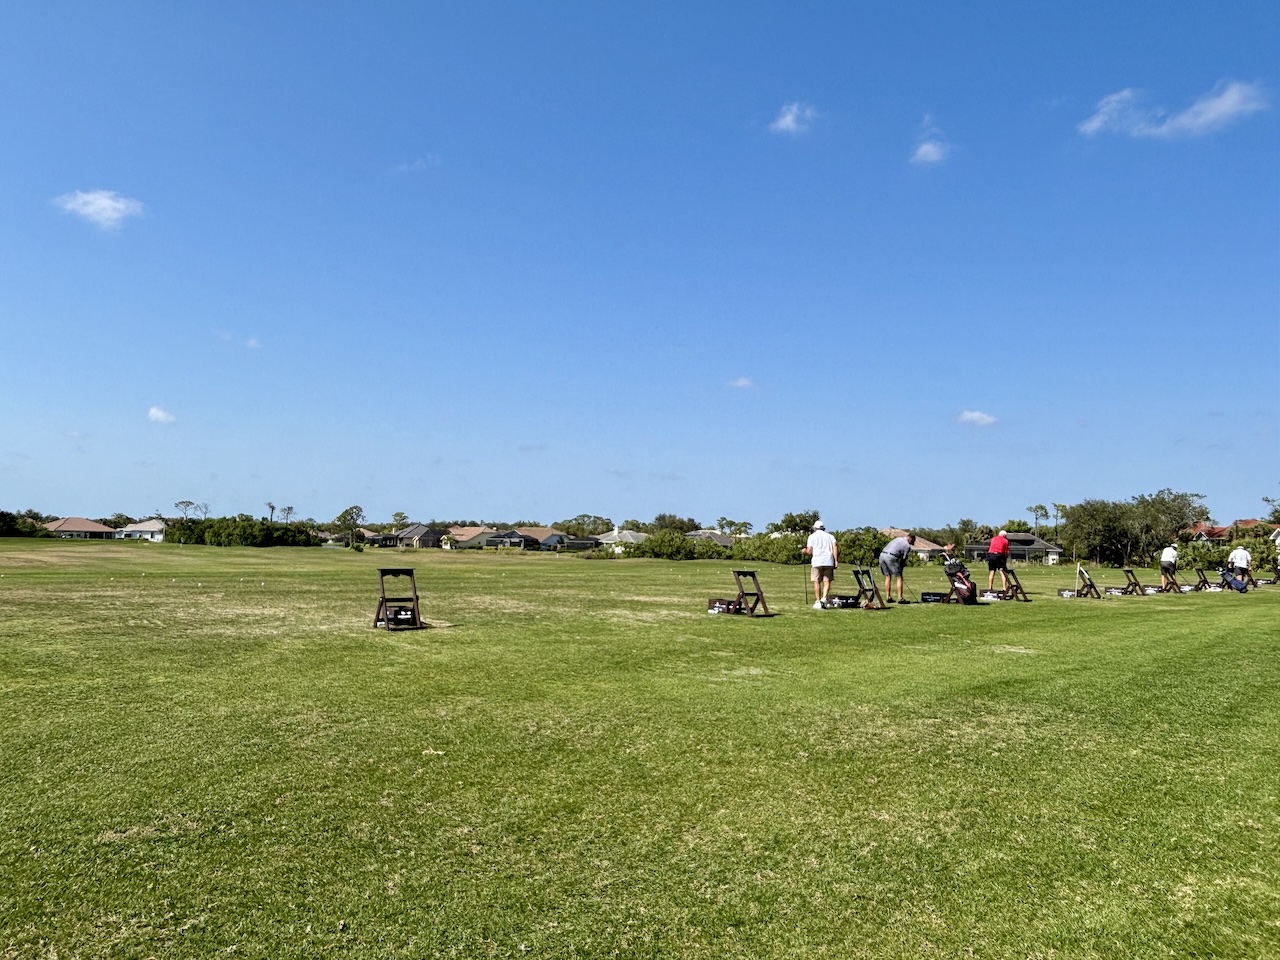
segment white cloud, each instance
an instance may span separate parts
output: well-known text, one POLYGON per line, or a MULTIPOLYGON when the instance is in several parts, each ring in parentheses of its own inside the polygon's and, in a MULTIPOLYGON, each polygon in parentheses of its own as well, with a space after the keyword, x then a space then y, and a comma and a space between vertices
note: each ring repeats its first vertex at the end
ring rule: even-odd
POLYGON ((927 140, 918 144, 911 158, 912 163, 921 166, 929 166, 938 164, 945 161, 950 152, 950 146, 943 142, 935 140, 927 140))
POLYGON ((151 406, 148 412, 148 419, 153 422, 162 423, 169 423, 174 422, 175 418, 172 414, 157 406, 151 406))
POLYGON ((960 423, 969 424, 982 427, 989 426, 997 422, 997 417, 983 412, 966 410, 961 412, 958 418, 960 423))
POLYGON ((951 153, 952 146, 943 139, 941 131, 934 125, 931 115, 926 114, 921 123, 921 128, 917 143, 910 159, 912 163, 918 166, 931 166, 939 164, 945 161, 951 153))
POLYGON ((749 377, 742 376, 730 381, 730 386, 739 389, 750 389, 755 385, 749 377))
POLYGON ((126 217, 142 215, 144 205, 137 200, 121 196, 114 191, 98 190, 86 192, 77 191, 56 197, 54 203, 62 209, 78 216, 104 229, 116 229, 126 217))
POLYGON ((1137 138, 1166 139, 1199 137, 1217 131, 1238 119, 1269 108, 1269 100, 1261 84, 1236 81, 1220 81, 1212 91, 1200 97, 1185 110, 1171 115, 1161 108, 1143 106, 1141 92, 1133 88, 1128 88, 1106 96, 1098 104, 1093 115, 1078 124, 1077 129, 1083 136, 1093 136, 1107 131, 1137 138))
POLYGON ((779 113, 770 125, 769 129, 775 133, 790 134, 799 134, 807 131, 818 114, 815 108, 810 105, 797 101, 784 104, 779 113))

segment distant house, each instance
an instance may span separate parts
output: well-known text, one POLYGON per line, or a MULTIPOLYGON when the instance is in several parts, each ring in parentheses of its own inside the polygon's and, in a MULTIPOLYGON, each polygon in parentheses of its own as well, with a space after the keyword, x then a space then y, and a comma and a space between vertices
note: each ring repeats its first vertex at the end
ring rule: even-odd
POLYGON ((45 527, 56 536, 65 539, 114 539, 117 533, 115 529, 88 519, 79 517, 68 517, 46 523, 45 527))
POLYGON ((1193 542, 1225 543, 1236 539, 1260 527, 1270 532, 1268 536, 1274 535, 1273 525, 1266 521, 1252 518, 1248 519, 1238 519, 1229 525, 1221 526, 1204 522, 1196 523, 1184 533, 1193 542))
POLYGON ((164 520, 156 518, 129 524, 115 532, 115 537, 119 539, 133 539, 146 540, 152 542, 163 542, 165 535, 166 525, 164 520))
MULTIPOLYGON (((1048 542, 1030 533, 1007 533, 1010 548, 1008 557, 1012 560, 1042 560, 1045 564, 1054 565, 1059 563, 1064 550, 1059 546, 1048 542)), ((965 558, 973 560, 983 559, 989 550, 990 540, 970 543, 964 547, 965 558)))
POLYGON ((483 538, 481 546, 491 548, 507 548, 527 550, 538 550, 541 545, 537 538, 520 533, 514 530, 507 530, 493 533, 483 538))
POLYGON ((629 543, 642 543, 647 539, 648 535, 638 531, 622 530, 615 526, 611 532, 596 536, 601 545, 612 547, 616 553, 622 553, 625 545, 629 543))
POLYGON ((1224 542, 1229 539, 1230 527, 1214 525, 1206 522, 1197 522, 1187 532, 1192 542, 1207 542, 1211 543, 1224 542))
MULTIPOLYGON (((943 547, 917 535, 912 551, 922 560, 927 561, 940 557, 945 552, 943 547)), ((893 539, 907 535, 908 531, 896 528, 884 528, 879 531, 882 535, 886 535, 893 539)))
POLYGON ((554 550, 562 548, 572 539, 569 535, 554 528, 546 527, 517 527, 514 532, 539 540, 541 550, 554 550))
POLYGON ((431 528, 423 524, 413 524, 392 534, 395 546, 411 548, 441 548, 443 538, 449 535, 449 529, 431 528))
POLYGON ((452 526, 449 530, 441 545, 446 549, 477 549, 483 546, 483 541, 485 537, 498 532, 495 528, 486 526, 452 526))
POLYGON ((717 530, 707 529, 701 529, 686 534, 691 539, 709 540, 723 547, 728 548, 732 546, 734 542, 734 538, 717 530))

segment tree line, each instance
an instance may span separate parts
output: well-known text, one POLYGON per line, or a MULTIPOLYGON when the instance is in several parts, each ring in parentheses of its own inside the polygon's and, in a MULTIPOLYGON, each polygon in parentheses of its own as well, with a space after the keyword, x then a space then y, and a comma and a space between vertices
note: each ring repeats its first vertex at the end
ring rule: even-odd
MULTIPOLYGON (((1069 558, 1108 566, 1152 564, 1162 548, 1176 542, 1183 546, 1184 565, 1220 566, 1234 541, 1246 541, 1259 566, 1272 566, 1276 548, 1267 535, 1280 523, 1280 499, 1262 498, 1270 510, 1266 523, 1232 531, 1227 544, 1190 543, 1188 532, 1195 524, 1211 520, 1203 495, 1165 489, 1119 501, 1089 499, 1077 504, 1032 505, 1026 508, 1034 523, 1012 517, 998 528, 965 518, 942 528, 914 527, 915 534, 940 545, 954 544, 957 551, 972 543, 987 541, 1001 528, 1013 533, 1038 533, 1060 546, 1069 558)), ((665 559, 733 559, 758 562, 800 563, 804 558, 800 551, 820 512, 811 510, 788 513, 753 535, 751 523, 720 516, 712 528, 736 538, 731 548, 686 535, 706 527, 694 518, 659 512, 651 521, 629 519, 616 526, 648 534, 645 543, 626 546, 628 555, 661 557, 665 559)), ((268 516, 210 517, 208 504, 181 499, 174 504, 180 515, 167 521, 166 538, 172 542, 230 546, 313 546, 321 543, 320 529, 344 535, 350 544, 358 543, 358 527, 393 531, 410 525, 409 515, 397 511, 389 524, 369 524, 363 509, 355 504, 324 525, 312 519, 296 520, 293 506, 278 508, 268 500, 268 516)), ((843 562, 870 566, 889 538, 870 526, 848 530, 834 530, 843 562)), ((0 511, 0 536, 48 536, 44 523, 59 518, 32 510, 17 512, 0 511)), ((575 537, 598 536, 615 528, 612 518, 581 513, 553 524, 555 528, 575 537)), ((433 521, 426 526, 444 528, 457 525, 505 528, 542 526, 536 521, 433 521)), ((97 521, 116 529, 138 521, 119 512, 97 521)))

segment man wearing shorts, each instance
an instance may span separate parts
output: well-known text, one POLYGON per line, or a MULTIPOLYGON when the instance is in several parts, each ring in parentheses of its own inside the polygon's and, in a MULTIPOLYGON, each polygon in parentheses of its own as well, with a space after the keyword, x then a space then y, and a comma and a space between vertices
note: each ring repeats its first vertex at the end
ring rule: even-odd
POLYGON ((811 566, 811 579, 813 584, 815 597, 814 609, 822 609, 827 606, 829 590, 833 579, 838 560, 838 547, 835 539, 830 533, 826 532, 822 520, 816 520, 803 553, 812 557, 811 566))
POLYGON ((1238 579, 1244 580, 1248 574, 1252 558, 1251 553, 1242 545, 1237 545, 1228 558, 1228 565, 1238 579))
POLYGON ((891 582, 895 577, 897 581, 898 604, 904 602, 903 593, 904 589, 903 572, 911 547, 915 542, 915 535, 910 533, 890 541, 882 550, 879 557, 879 567, 885 578, 884 599, 887 604, 895 602, 891 595, 891 582))
POLYGON ((1002 582, 1002 591, 1008 591, 1008 579, 1006 573, 1009 554, 1009 542, 1007 538, 1007 531, 1001 530, 991 539, 987 553, 987 558, 989 571, 988 586, 990 592, 993 588, 995 573, 999 571, 1002 582))
POLYGON ((1162 549, 1160 559, 1160 570, 1162 589, 1167 589, 1171 579, 1175 577, 1178 557, 1178 552, 1176 543, 1162 549))

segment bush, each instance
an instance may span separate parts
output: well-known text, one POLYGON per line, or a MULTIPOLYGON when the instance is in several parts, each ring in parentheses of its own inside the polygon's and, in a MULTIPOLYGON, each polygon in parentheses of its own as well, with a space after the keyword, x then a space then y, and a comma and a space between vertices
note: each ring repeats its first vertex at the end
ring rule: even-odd
MULTIPOLYGON (((870 568, 877 564, 880 552, 890 541, 889 537, 873 527, 865 527, 852 530, 840 531, 835 534, 839 552, 839 559, 842 564, 870 568)), ((908 557, 908 565, 916 559, 916 555, 913 551, 908 557)))
POLYGON ((318 546, 320 541, 309 527, 302 524, 287 524, 260 519, 242 514, 235 517, 200 519, 189 518, 174 520, 167 524, 165 540, 171 543, 203 544, 214 546, 318 546))
MULTIPOLYGON (((1178 566, 1183 569, 1193 569, 1216 570, 1225 566, 1227 557, 1230 550, 1229 546, 1212 543, 1200 542, 1195 542, 1180 546, 1178 566)), ((1158 555, 1153 566, 1158 569, 1158 555)))
POLYGON ((625 555, 631 557, 646 557, 671 560, 690 560, 695 558, 695 542, 678 530, 666 528, 649 535, 643 543, 625 544, 625 555))
POLYGON ((753 562, 767 562, 783 564, 802 564, 810 561, 801 552, 806 543, 806 538, 797 534, 787 533, 776 537, 765 532, 735 542, 731 550, 731 557, 735 560, 753 562))
POLYGON ((701 560, 723 560, 730 558, 730 549, 720 545, 713 540, 700 538, 693 540, 694 546, 694 558, 701 560))

